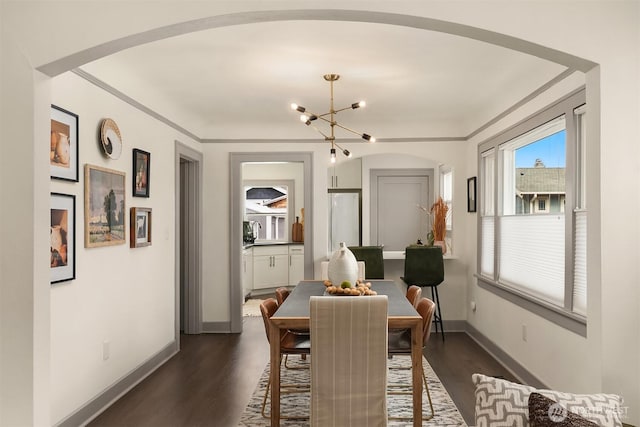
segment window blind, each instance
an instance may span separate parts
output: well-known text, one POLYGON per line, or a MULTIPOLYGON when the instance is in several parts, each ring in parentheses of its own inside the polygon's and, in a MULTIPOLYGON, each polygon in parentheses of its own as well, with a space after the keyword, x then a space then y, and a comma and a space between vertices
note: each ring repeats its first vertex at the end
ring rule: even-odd
POLYGON ((526 292, 558 305, 562 306, 564 299, 564 281, 565 277, 564 266, 564 236, 565 224, 564 215, 525 215, 500 217, 500 237, 499 280, 507 284, 513 284, 526 292))
POLYGON ((587 226, 587 211, 583 210, 574 213, 575 228, 574 249, 574 275, 573 298, 573 311, 586 316, 587 304, 587 226))
POLYGON ((483 216, 481 220, 482 221, 481 226, 482 233, 481 242, 481 274, 492 279, 494 278, 494 216, 483 216))

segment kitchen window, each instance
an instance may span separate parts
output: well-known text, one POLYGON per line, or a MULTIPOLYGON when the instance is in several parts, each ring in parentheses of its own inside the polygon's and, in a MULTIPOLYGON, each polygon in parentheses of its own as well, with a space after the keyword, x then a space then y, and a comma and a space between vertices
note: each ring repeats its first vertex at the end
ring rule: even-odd
POLYGON ((582 89, 479 146, 479 195, 480 199, 478 279, 481 286, 578 333, 586 334, 586 209, 584 193, 584 153, 585 95, 582 89))
POLYGON ((291 213, 289 209, 292 204, 292 192, 291 187, 294 185, 283 182, 260 183, 256 182, 245 182, 244 190, 245 196, 245 221, 249 221, 256 242, 288 242, 291 225, 290 217, 291 213))

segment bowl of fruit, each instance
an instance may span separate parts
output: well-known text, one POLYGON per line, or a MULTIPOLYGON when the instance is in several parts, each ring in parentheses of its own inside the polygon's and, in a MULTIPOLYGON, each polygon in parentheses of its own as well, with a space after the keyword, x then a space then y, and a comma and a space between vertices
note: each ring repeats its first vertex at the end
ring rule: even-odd
POLYGON ((340 285, 336 286, 330 280, 325 280, 324 282, 325 288, 325 295, 338 296, 370 296, 377 295, 377 292, 371 289, 371 283, 358 280, 353 284, 349 281, 343 281, 340 285))

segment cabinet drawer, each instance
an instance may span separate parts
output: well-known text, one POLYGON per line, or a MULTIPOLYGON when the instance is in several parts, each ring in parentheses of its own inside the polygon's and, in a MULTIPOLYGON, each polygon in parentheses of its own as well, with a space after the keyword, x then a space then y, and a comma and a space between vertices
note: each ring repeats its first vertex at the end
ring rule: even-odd
POLYGON ((291 255, 295 255, 304 254, 304 246, 302 245, 291 245, 290 244, 288 253, 291 255))
POLYGON ((288 255, 288 245, 284 245, 262 246, 253 246, 253 255, 256 256, 284 255, 288 255))

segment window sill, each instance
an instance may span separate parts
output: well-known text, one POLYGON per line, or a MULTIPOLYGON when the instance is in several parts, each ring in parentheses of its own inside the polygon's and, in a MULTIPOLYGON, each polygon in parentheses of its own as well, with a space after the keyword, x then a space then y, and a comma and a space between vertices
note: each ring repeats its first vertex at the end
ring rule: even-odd
POLYGON ((587 337, 587 319, 584 317, 575 313, 569 312, 538 298, 486 278, 478 274, 474 274, 478 282, 478 286, 498 296, 503 298, 520 307, 538 315, 551 322, 559 326, 569 330, 583 337, 587 337))

